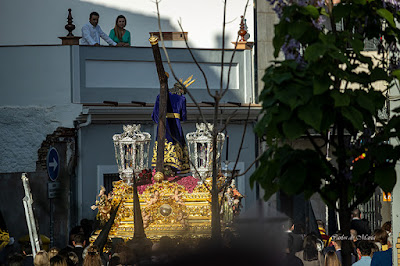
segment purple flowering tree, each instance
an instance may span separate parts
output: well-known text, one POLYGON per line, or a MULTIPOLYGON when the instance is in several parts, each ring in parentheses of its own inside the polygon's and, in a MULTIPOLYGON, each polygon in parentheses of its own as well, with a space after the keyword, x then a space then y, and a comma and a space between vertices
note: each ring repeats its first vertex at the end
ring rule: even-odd
MULTIPOLYGON (((399 109, 388 115, 387 110, 387 92, 393 86, 397 86, 400 75, 398 56, 400 5, 396 0, 346 0, 342 1, 290 0, 269 0, 280 19, 275 28, 274 45, 276 61, 267 69, 263 78, 265 85, 259 97, 263 107, 262 116, 256 127, 257 134, 267 140, 268 148, 263 154, 258 167, 251 177, 251 184, 257 182, 264 188, 266 200, 280 189, 290 195, 304 193, 307 198, 318 192, 325 202, 339 213, 340 227, 345 235, 349 235, 351 211, 359 204, 368 201, 378 186, 386 192, 391 192, 396 182, 395 164, 400 159, 400 147, 392 145, 391 140, 400 136, 400 118, 397 114, 399 109), (314 149, 295 149, 288 142, 307 137, 314 149), (367 43, 375 45, 377 52, 373 55, 366 53, 365 48, 367 43), (334 159, 330 160, 325 152, 327 144, 331 146, 334 159), (279 60, 278 56, 283 51, 284 59, 279 60)), ((343 265, 351 265, 350 242, 345 240, 342 247, 343 265)))

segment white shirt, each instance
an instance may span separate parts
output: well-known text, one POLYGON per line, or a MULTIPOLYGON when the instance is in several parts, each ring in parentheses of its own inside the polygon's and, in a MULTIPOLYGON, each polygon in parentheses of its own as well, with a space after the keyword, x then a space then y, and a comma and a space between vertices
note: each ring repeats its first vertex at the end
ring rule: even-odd
POLYGON ((117 45, 108 35, 103 32, 99 25, 95 27, 93 27, 93 25, 89 23, 86 23, 82 28, 82 35, 81 44, 84 45, 95 45, 96 43, 100 44, 100 37, 104 40, 109 44, 115 46, 117 45))

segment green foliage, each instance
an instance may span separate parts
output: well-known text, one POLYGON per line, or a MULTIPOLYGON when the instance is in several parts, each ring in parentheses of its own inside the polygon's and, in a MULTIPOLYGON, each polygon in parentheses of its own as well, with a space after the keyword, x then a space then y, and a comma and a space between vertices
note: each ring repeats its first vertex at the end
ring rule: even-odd
POLYGON ((374 64, 372 58, 363 53, 365 40, 374 38, 397 43, 400 31, 396 26, 400 13, 394 13, 383 7, 381 0, 357 0, 349 4, 347 0, 334 7, 331 14, 327 14, 325 9, 312 6, 300 6, 294 5, 284 8, 283 15, 276 27, 273 43, 275 50, 274 54, 277 58, 282 48, 292 39, 297 40, 301 46, 302 60, 277 60, 266 70, 263 80, 265 84, 259 98, 262 105, 262 117, 257 124, 255 130, 258 135, 266 138, 269 147, 260 160, 260 165, 251 177, 251 184, 258 182, 265 191, 265 200, 280 189, 290 195, 304 192, 308 197, 317 192, 332 207, 337 200, 346 205, 356 197, 358 203, 368 200, 377 186, 388 192, 392 190, 396 182, 395 162, 400 159, 400 148, 390 144, 390 139, 400 135, 400 118, 396 115, 387 120, 383 120, 377 115, 385 106, 386 99, 382 92, 375 89, 375 82, 384 82, 389 85, 400 78, 400 70, 389 71, 385 62, 374 64), (289 141, 305 138, 312 140, 311 133, 317 133, 319 138, 326 141, 327 132, 333 129, 334 135, 329 142, 334 152, 336 162, 327 160, 323 153, 326 147, 314 144, 314 150, 296 149, 288 145, 289 141), (319 29, 314 26, 315 20, 324 15, 332 22, 344 22, 346 28, 342 31, 319 29), (365 154, 365 158, 359 158, 360 154, 365 154), (338 193, 343 190, 347 193, 338 193))
POLYGON ((326 166, 315 151, 311 150, 296 150, 288 145, 284 145, 279 147, 274 145, 266 151, 260 161, 260 165, 251 177, 251 185, 257 180, 265 190, 265 199, 267 199, 276 192, 278 188, 284 190, 287 194, 292 195, 298 194, 304 192, 307 194, 312 193, 319 188, 321 184, 321 180, 329 179, 330 173, 326 166), (261 175, 263 178, 259 178, 261 175))

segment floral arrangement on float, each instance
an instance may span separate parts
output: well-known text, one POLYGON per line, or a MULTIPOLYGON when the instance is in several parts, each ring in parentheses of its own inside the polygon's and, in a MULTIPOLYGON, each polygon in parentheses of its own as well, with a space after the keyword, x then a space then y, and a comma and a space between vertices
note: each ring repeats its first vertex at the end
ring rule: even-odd
MULTIPOLYGON (((165 180, 171 182, 175 182, 179 185, 183 186, 188 193, 192 193, 194 189, 198 184, 199 182, 200 181, 192 176, 188 176, 166 175, 168 174, 164 175, 168 178, 165 180)), ((154 183, 158 183, 154 180, 155 169, 151 170, 147 169, 142 171, 139 175, 138 181, 138 185, 137 190, 138 188, 138 193, 141 194, 145 191, 147 187, 154 184, 154 183)))

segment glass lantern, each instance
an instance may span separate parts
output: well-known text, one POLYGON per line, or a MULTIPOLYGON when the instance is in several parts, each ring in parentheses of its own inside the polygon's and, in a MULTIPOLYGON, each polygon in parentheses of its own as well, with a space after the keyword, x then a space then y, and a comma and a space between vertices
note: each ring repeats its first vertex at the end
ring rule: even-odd
POLYGON ((113 137, 115 152, 116 161, 117 161, 120 178, 129 184, 132 184, 132 182, 134 175, 139 173, 143 170, 148 168, 149 156, 149 152, 151 136, 149 133, 140 131, 141 125, 139 124, 134 124, 132 125, 124 125, 123 128, 124 132, 120 134, 115 134, 113 137))
MULTIPOLYGON (((212 137, 213 125, 211 124, 199 123, 201 124, 196 124, 196 132, 187 133, 186 137, 188 146, 190 160, 191 160, 190 166, 191 170, 193 176, 203 181, 212 174, 212 153, 213 149, 212 144, 212 137)), ((225 140, 225 135, 222 133, 218 133, 217 138, 217 171, 219 172, 221 168, 221 162, 220 158, 224 140, 225 140)))

